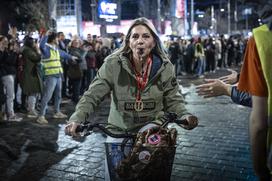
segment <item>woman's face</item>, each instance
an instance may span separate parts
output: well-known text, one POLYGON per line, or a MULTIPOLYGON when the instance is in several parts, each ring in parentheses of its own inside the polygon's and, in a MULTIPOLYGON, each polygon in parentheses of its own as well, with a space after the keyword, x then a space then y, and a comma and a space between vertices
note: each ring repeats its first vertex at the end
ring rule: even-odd
POLYGON ((1 42, 0 40, 0 47, 3 48, 8 48, 8 39, 7 38, 3 38, 1 42))
POLYGON ((81 44, 80 40, 73 40, 72 45, 70 46, 78 48, 82 45, 81 44))
POLYGON ((14 51, 19 52, 20 48, 18 44, 16 42, 14 46, 14 51))
POLYGON ((129 39, 129 46, 132 51, 134 59, 140 59, 140 57, 146 57, 150 54, 151 50, 155 47, 155 41, 151 33, 148 28, 142 25, 137 25, 139 26, 135 26, 131 31, 131 35, 129 39))

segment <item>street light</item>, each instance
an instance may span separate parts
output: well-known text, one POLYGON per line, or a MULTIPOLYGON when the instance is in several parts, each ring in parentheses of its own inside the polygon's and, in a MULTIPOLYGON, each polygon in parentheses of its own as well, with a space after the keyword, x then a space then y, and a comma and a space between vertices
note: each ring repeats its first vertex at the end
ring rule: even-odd
POLYGON ((231 12, 230 7, 230 0, 228 0, 227 9, 228 7, 228 35, 230 35, 231 31, 231 19, 230 10, 231 12))
POLYGON ((194 0, 191 0, 191 36, 193 35, 193 31, 194 17, 194 0))
POLYGON ((92 20, 94 24, 95 15, 96 1, 94 0, 92 0, 90 6, 91 6, 92 14, 92 20))
POLYGON ((157 21, 158 31, 160 35, 161 33, 161 4, 160 0, 157 0, 157 21))

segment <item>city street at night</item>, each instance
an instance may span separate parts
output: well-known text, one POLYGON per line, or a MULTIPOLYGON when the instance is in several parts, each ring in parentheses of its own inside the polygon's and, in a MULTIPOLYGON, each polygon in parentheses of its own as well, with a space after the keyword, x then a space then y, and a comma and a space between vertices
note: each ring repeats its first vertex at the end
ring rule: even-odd
POLYGON ((272 63, 272 0, 44 0, 1 0, 0 7, 0 181, 192 181, 265 181, 272 180, 272 63))
MULTIPOLYGON (((186 101, 188 110, 199 117, 199 126, 193 130, 189 131, 183 129, 178 126, 172 124, 178 131, 177 149, 173 166, 171 180, 175 181, 184 180, 205 180, 209 181, 228 180, 247 180, 252 181, 257 180, 253 173, 250 152, 248 132, 248 121, 250 109, 232 103, 229 97, 223 97, 204 99, 195 93, 195 84, 203 83, 203 79, 195 79, 190 76, 185 76, 178 79, 183 86, 182 90, 186 101)), ((43 181, 70 180, 104 180, 104 162, 105 150, 104 146, 105 136, 99 132, 94 133, 82 140, 76 141, 65 135, 64 130, 65 121, 59 121, 49 118, 49 125, 41 126, 33 120, 24 118, 23 122, 17 123, 0 123, 1 142, 12 150, 20 158, 13 160, 5 153, 1 152, 1 180, 39 180, 43 181)), ((110 103, 108 97, 101 105, 99 109, 90 119, 99 122, 103 122, 107 119, 110 103)), ((73 107, 70 102, 64 102, 62 108, 63 112, 71 114, 73 107)), ((222 73, 209 74, 207 77, 216 77, 229 73, 223 70, 222 73)))

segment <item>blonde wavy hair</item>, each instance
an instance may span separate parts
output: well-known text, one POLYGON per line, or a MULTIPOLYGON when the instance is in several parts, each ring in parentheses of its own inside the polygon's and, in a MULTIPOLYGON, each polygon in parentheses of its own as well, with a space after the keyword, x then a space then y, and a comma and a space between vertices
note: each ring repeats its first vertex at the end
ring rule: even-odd
POLYGON ((113 54, 124 54, 124 55, 129 57, 132 53, 132 51, 129 46, 129 41, 131 34, 132 29, 136 26, 141 25, 142 25, 149 29, 155 41, 155 46, 151 52, 156 55, 161 57, 162 59, 167 58, 167 54, 165 49, 164 49, 163 45, 155 28, 151 21, 144 17, 140 17, 140 18, 134 20, 131 25, 120 48, 116 50, 113 54))

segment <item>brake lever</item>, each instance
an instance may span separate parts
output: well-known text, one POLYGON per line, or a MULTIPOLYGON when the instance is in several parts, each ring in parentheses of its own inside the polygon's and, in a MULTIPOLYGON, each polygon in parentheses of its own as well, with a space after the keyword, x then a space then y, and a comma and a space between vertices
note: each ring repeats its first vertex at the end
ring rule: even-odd
POLYGON ((92 128, 93 130, 93 126, 89 123, 84 123, 79 125, 78 125, 75 132, 80 134, 82 136, 87 136, 93 133, 92 128))
POLYGON ((89 131, 86 129, 83 130, 85 131, 78 133, 82 136, 85 137, 90 135, 94 132, 93 131, 89 131))
POLYGON ((166 114, 165 112, 165 117, 163 117, 167 120, 160 126, 164 127, 168 125, 168 123, 176 123, 178 125, 188 125, 188 121, 185 119, 177 119, 177 117, 178 117, 176 113, 171 112, 167 112, 166 114))

